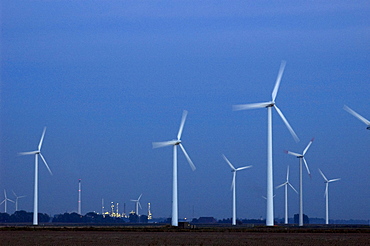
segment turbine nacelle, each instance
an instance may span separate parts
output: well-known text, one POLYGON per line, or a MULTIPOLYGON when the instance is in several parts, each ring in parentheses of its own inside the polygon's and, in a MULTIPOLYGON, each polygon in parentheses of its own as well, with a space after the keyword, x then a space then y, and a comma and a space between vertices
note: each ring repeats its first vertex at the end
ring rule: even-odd
POLYGON ((308 165, 305 158, 304 157, 311 145, 314 140, 314 138, 312 138, 306 147, 303 151, 302 154, 297 153, 289 151, 286 151, 284 152, 290 155, 296 156, 297 158, 302 159, 305 165, 307 171, 311 178, 311 175, 308 167, 308 165))

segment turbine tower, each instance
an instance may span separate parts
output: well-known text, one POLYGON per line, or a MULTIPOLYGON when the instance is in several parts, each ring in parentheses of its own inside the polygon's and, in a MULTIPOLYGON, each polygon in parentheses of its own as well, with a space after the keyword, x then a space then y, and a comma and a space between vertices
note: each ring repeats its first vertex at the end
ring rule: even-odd
POLYGON ((348 106, 344 105, 344 110, 345 110, 354 116, 358 119, 363 122, 367 125, 367 129, 370 130, 370 121, 360 115, 356 112, 350 108, 348 106))
POLYGON ((9 201, 15 203, 14 201, 8 198, 7 197, 6 191, 4 188, 4 198, 5 196, 4 200, 0 203, 0 205, 4 203, 5 209, 4 207, 4 212, 7 213, 7 201, 9 201))
POLYGON ((288 224, 288 186, 289 186, 298 194, 297 190, 295 189, 289 181, 289 165, 287 168, 286 182, 283 183, 277 186, 276 189, 281 188, 279 187, 285 186, 285 224, 288 224))
POLYGON ((104 205, 104 198, 102 198, 102 212, 101 212, 104 217, 105 210, 104 205))
POLYGON ((81 215, 81 179, 77 180, 79 181, 78 184, 78 214, 81 215))
POLYGON ((233 177, 232 181, 231 188, 233 192, 233 210, 232 225, 236 225, 236 172, 245 169, 253 167, 251 166, 246 166, 238 168, 235 168, 231 163, 226 157, 227 156, 223 155, 224 160, 226 161, 231 168, 233 173, 233 177))
POLYGON ((302 169, 303 171, 302 164, 302 159, 304 163, 307 171, 310 176, 311 176, 308 166, 308 165, 304 157, 306 153, 311 145, 314 139, 312 139, 304 150, 302 154, 294 153, 295 152, 286 151, 286 153, 297 157, 298 159, 299 157, 299 177, 300 181, 299 186, 299 226, 303 226, 303 188, 302 169))
POLYGON ((234 110, 242 110, 262 108, 267 108, 268 116, 268 128, 267 133, 268 131, 267 150, 267 199, 266 226, 274 226, 274 215, 273 192, 273 171, 272 148, 272 108, 276 108, 275 109, 285 124, 288 129, 297 143, 299 139, 280 109, 276 105, 275 101, 279 87, 282 76, 285 68, 286 62, 282 61, 274 88, 272 94, 272 100, 268 102, 256 103, 251 104, 235 105, 233 107, 234 110))
POLYGON ((135 211, 136 215, 140 216, 139 215, 139 205, 141 210, 142 208, 140 202, 140 201, 142 194, 138 197, 139 198, 135 200, 131 199, 130 201, 135 202, 135 211))
POLYGON ((33 225, 38 225, 38 156, 40 156, 46 167, 51 175, 52 175, 52 173, 45 159, 41 153, 41 149, 46 130, 46 127, 45 127, 42 134, 38 147, 37 151, 25 152, 20 153, 20 155, 35 155, 35 173, 34 196, 34 204, 33 221, 33 225))
POLYGON ((18 210, 18 199, 26 197, 27 196, 17 196, 15 192, 13 191, 12 191, 14 195, 16 198, 15 204, 16 210, 17 212, 18 210))
POLYGON ((168 146, 173 146, 173 182, 172 203, 172 223, 171 221, 172 226, 178 226, 178 196, 177 175, 177 146, 181 146, 180 147, 184 154, 189 164, 193 171, 196 169, 195 166, 186 151, 182 144, 181 137, 184 126, 184 125, 186 118, 188 112, 185 109, 183 112, 182 118, 177 136, 177 139, 169 141, 163 142, 154 142, 153 144, 153 148, 156 148, 168 146))
POLYGON ((328 180, 321 170, 319 168, 319 171, 324 180, 324 181, 326 185, 325 193, 326 203, 326 224, 329 224, 329 213, 328 196, 329 196, 328 191, 328 187, 329 183, 334 182, 340 180, 340 178, 339 178, 328 180))

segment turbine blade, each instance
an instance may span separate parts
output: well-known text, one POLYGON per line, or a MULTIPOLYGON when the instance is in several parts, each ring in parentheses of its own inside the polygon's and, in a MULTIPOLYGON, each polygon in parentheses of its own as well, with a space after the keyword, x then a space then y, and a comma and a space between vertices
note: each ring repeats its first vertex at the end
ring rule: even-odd
POLYGON ((289 123, 279 108, 275 105, 274 106, 275 108, 278 113, 282 119, 288 129, 296 142, 299 142, 299 138, 298 137, 291 126, 290 125, 289 123))
POLYGON ((6 200, 3 200, 0 204, 0 205, 4 203, 6 200))
POLYGON ((288 183, 286 182, 283 183, 275 187, 277 189, 286 185, 288 183))
POLYGON ((15 203, 13 200, 7 198, 7 202, 8 201, 15 203))
POLYGON ((222 155, 224 159, 228 164, 230 166, 232 170, 237 170, 235 168, 231 163, 226 157, 225 155, 222 155))
POLYGON ((291 183, 288 182, 287 184, 298 194, 298 191, 293 187, 291 183))
POLYGON ((16 198, 19 198, 13 190, 12 191, 12 192, 16 198))
POLYGON ((280 67, 278 75, 276 81, 272 94, 272 100, 274 103, 277 95, 277 94, 280 84, 283 73, 285 68, 286 62, 287 61, 282 61, 280 67))
POLYGON ((328 182, 328 180, 321 170, 319 169, 318 169, 321 175, 326 182, 328 182))
POLYGON ((357 118, 363 122, 367 125, 370 125, 370 121, 360 115, 356 112, 347 106, 345 104, 343 108, 345 110, 357 118))
POLYGON ((181 138, 182 133, 184 126, 185 122, 188 112, 189 111, 184 110, 183 112, 182 119, 180 125, 179 131, 177 135, 177 139, 180 140, 181 138))
POLYGON ((328 193, 328 183, 326 183, 325 194, 324 192, 324 197, 326 197, 328 193))
POLYGON ((138 206, 139 204, 140 209, 142 209, 141 203, 138 201, 138 206))
POLYGON ((181 143, 179 145, 183 152, 189 164, 193 171, 196 169, 196 168, 189 156, 185 150, 185 149, 181 143))
POLYGON ((289 177, 289 164, 287 167, 287 173, 286 180, 288 183, 289 177))
POLYGON ((250 168, 253 166, 251 164, 250 166, 246 166, 242 167, 236 169, 235 171, 238 171, 250 168))
POLYGON ((299 154, 294 152, 288 151, 284 151, 288 154, 291 155, 298 157, 302 157, 302 154, 299 154))
POLYGON ((141 199, 142 195, 142 193, 137 200, 138 201, 141 199))
POLYGON ((310 177, 311 177, 311 173, 310 173, 308 165, 304 157, 302 158, 305 164, 305 166, 310 177))
POLYGON ((234 111, 245 110, 251 109, 264 108, 272 104, 272 102, 263 102, 261 103, 244 104, 237 105, 233 105, 233 109, 234 111))
POLYGON ((174 145, 179 141, 175 140, 170 140, 172 141, 157 142, 153 142, 152 144, 153 148, 159 148, 169 146, 174 145))
POLYGON ((304 150, 302 155, 304 156, 308 150, 312 143, 314 139, 313 137, 310 142, 309 142, 307 146, 304 150))
POLYGON ((338 178, 334 179, 328 180, 328 182, 333 182, 341 180, 341 178, 338 178))
POLYGON ((39 152, 37 151, 32 151, 28 152, 23 152, 17 153, 20 155, 31 155, 36 154, 39 152))
POLYGON ((48 170, 51 175, 53 175, 45 159, 41 153, 39 153, 40 156, 48 170))
POLYGON ((44 129, 39 143, 38 148, 39 152, 41 149, 41 148, 45 134, 46 130, 46 127, 44 127, 44 129))

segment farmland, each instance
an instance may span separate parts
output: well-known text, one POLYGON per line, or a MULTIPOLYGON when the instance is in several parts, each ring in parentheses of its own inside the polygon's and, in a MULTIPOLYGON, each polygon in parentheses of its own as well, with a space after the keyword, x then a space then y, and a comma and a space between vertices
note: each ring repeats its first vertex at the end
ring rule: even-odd
POLYGON ((302 228, 292 227, 258 227, 254 228, 240 227, 212 227, 206 226, 190 229, 183 229, 166 226, 147 226, 143 227, 127 226, 118 227, 110 226, 99 227, 89 226, 4 226, 0 228, 1 245, 273 245, 370 245, 370 227, 306 227, 302 228))

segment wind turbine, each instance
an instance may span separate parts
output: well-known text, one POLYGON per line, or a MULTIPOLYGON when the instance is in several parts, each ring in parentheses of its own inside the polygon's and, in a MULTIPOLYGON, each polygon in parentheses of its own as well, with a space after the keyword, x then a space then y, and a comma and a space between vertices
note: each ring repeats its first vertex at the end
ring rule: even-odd
POLYGON ((282 60, 279 71, 274 88, 272 94, 272 100, 268 102, 256 103, 251 104, 235 105, 233 107, 234 110, 242 110, 262 108, 267 108, 268 116, 268 131, 267 154, 267 202, 266 225, 269 226, 274 226, 274 215, 273 192, 273 172, 272 149, 272 108, 276 108, 275 109, 283 121, 293 137, 297 143, 299 140, 296 134, 281 111, 276 105, 275 101, 279 87, 282 76, 285 68, 286 62, 282 60))
POLYGON ((12 191, 14 195, 16 198, 15 204, 16 210, 17 212, 18 210, 18 199, 26 197, 27 196, 17 196, 15 192, 13 191, 12 191))
POLYGON ((15 203, 14 201, 8 198, 7 197, 6 191, 4 188, 4 198, 5 196, 4 200, 0 203, 0 205, 4 203, 5 209, 4 207, 4 212, 7 213, 7 201, 9 201, 15 203))
POLYGON ((370 130, 370 121, 360 115, 356 112, 347 106, 345 104, 343 108, 345 110, 354 116, 358 119, 363 122, 367 125, 367 129, 370 130))
POLYGON ((251 166, 246 166, 238 168, 235 168, 231 163, 226 157, 227 156, 223 155, 224 160, 226 161, 231 168, 233 173, 233 176, 231 188, 233 192, 233 210, 232 225, 236 225, 236 172, 245 169, 253 167, 251 166))
POLYGON ((320 169, 318 169, 321 175, 325 181, 324 181, 326 185, 325 193, 326 203, 326 224, 329 224, 329 214, 328 197, 328 187, 329 183, 334 182, 340 180, 340 178, 339 178, 328 180, 320 169))
POLYGON ((285 224, 288 224, 288 186, 289 186, 298 194, 297 190, 295 189, 289 181, 289 165, 287 168, 286 182, 283 183, 277 186, 276 189, 281 188, 279 187, 285 186, 285 224))
POLYGON ((45 127, 42 134, 37 150, 29 152, 22 152, 18 154, 23 155, 35 155, 35 175, 34 194, 34 204, 33 221, 33 225, 38 225, 38 156, 40 156, 46 167, 51 175, 52 175, 52 173, 45 159, 41 153, 41 149, 46 130, 46 127, 45 127))
POLYGON ((189 164, 193 171, 196 169, 195 166, 186 151, 182 144, 181 137, 184 125, 186 118, 188 112, 185 109, 183 112, 182 118, 177 136, 177 139, 169 141, 161 142, 153 142, 153 148, 156 148, 168 146, 173 146, 173 188, 172 209, 172 226, 178 226, 178 197, 177 176, 177 146, 181 146, 180 147, 184 154, 189 164))
POLYGON ((311 175, 308 167, 308 165, 304 157, 306 153, 311 145, 314 139, 311 139, 311 140, 308 144, 304 150, 302 154, 299 154, 294 152, 286 151, 286 153, 297 157, 298 159, 299 157, 299 177, 300 181, 299 186, 299 226, 303 226, 303 189, 302 170, 302 159, 304 163, 307 171, 311 178, 311 175))
POLYGON ((130 201, 135 202, 135 211, 136 215, 140 216, 139 215, 139 209, 138 209, 140 205, 140 209, 142 209, 140 202, 140 201, 142 194, 138 197, 139 198, 135 200, 131 199, 130 201))

